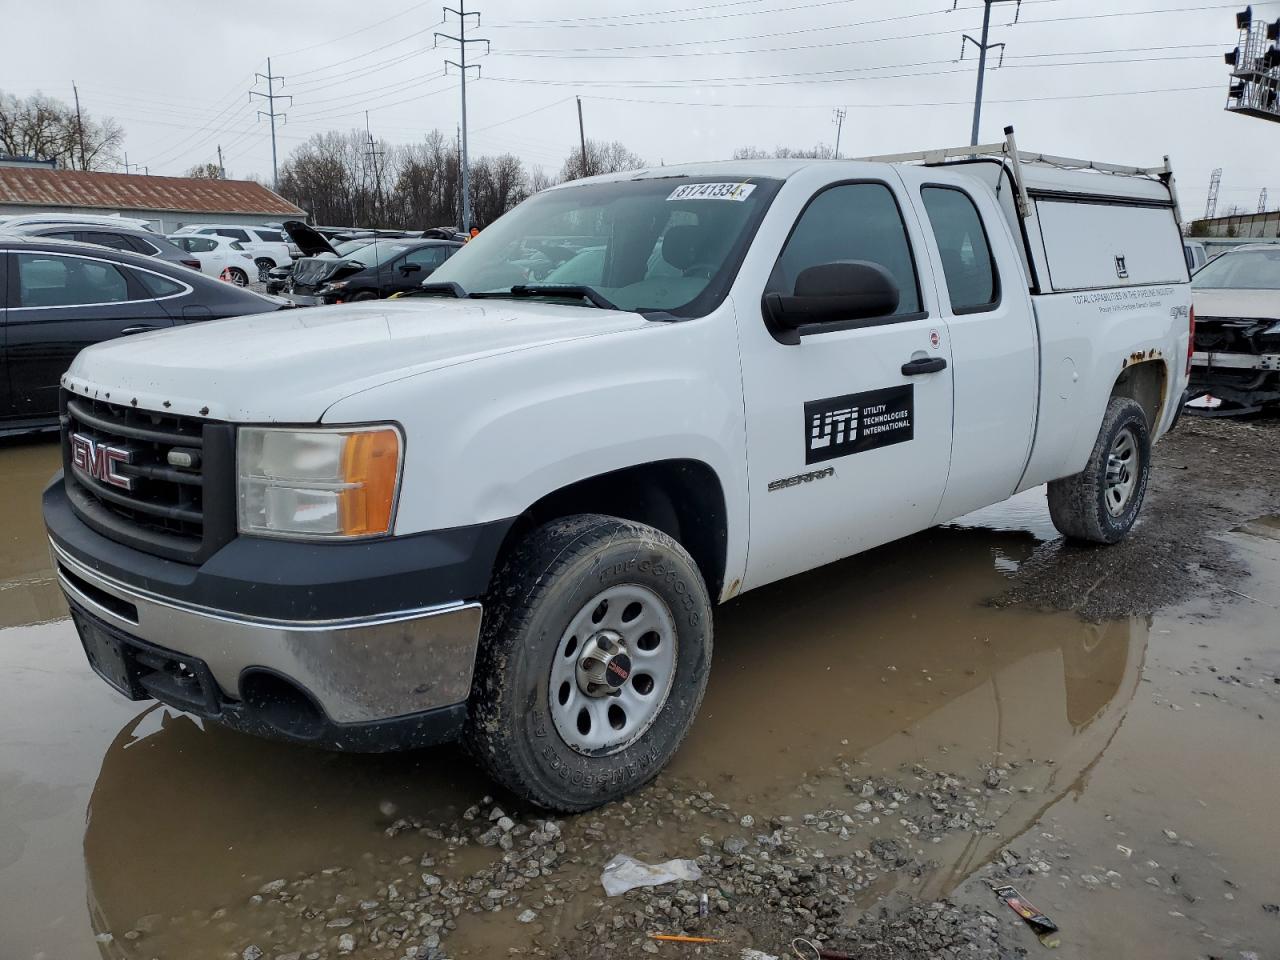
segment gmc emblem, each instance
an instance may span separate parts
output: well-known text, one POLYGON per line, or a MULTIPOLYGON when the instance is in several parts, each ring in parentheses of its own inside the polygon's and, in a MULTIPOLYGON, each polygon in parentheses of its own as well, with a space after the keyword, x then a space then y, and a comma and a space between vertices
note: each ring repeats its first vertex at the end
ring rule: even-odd
POLYGON ((132 490, 133 478, 119 473, 117 469, 119 464, 127 464, 132 462, 132 451, 125 448, 111 446, 105 443, 100 443, 83 434, 75 433, 70 438, 71 443, 72 467, 91 479, 109 484, 127 491, 132 490))

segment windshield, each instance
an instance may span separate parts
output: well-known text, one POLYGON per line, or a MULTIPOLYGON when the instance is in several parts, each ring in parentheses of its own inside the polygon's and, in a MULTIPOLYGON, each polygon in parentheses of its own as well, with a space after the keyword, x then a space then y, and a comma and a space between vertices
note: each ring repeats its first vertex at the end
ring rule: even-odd
POLYGON ((575 185, 535 195, 479 234, 431 276, 432 282, 456 283, 469 294, 503 294, 520 285, 559 284, 589 286, 620 309, 696 315, 713 307, 724 295, 758 223, 781 182, 766 178, 713 178, 670 177, 575 185))
POLYGON ((1228 252, 1209 262, 1194 275, 1192 282, 1193 288, 1202 289, 1269 290, 1280 290, 1280 246, 1260 249, 1228 252))

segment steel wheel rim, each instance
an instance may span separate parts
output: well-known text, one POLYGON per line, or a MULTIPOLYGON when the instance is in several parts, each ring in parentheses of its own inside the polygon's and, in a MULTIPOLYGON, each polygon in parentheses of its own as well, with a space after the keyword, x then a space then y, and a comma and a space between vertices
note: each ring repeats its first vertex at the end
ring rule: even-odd
POLYGON ((1132 427, 1125 427, 1116 437, 1108 453, 1104 496, 1108 513, 1114 517, 1121 516, 1131 504, 1142 466, 1140 449, 1132 427))
POLYGON ((593 758, 617 753, 639 739, 655 721, 667 699, 674 680, 677 657, 677 638, 674 619, 668 606, 656 592, 639 584, 618 584, 597 593, 572 617, 557 646, 549 676, 548 700, 555 729, 569 748, 593 758), (597 668, 602 656, 614 661, 619 651, 629 662, 628 677, 618 686, 605 689, 589 682, 603 673, 597 668))

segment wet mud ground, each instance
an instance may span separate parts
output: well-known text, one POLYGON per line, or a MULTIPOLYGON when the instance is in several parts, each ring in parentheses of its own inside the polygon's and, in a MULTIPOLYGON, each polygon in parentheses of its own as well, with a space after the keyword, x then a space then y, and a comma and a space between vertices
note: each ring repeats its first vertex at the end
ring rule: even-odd
POLYGON ((0 495, 9 507, 0 527, 0 959, 308 957, 736 957, 747 947, 789 958, 791 938, 804 935, 857 958, 1030 956, 1051 950, 990 891, 1012 883, 1061 927, 1053 957, 1280 957, 1280 495, 1280 423, 1190 420, 1159 447, 1145 518, 1129 542, 1106 551, 1066 547, 1055 537, 1040 490, 947 526, 745 596, 718 611, 716 662, 701 716, 671 768, 638 796, 580 817, 548 819, 496 793, 453 748, 377 758, 328 754, 260 741, 116 696, 88 670, 50 571, 37 495, 56 465, 57 447, 44 441, 0 445, 0 495), (605 898, 599 871, 618 852, 649 861, 695 858, 703 879, 605 898), (647 933, 713 936, 718 945, 654 944, 647 933))

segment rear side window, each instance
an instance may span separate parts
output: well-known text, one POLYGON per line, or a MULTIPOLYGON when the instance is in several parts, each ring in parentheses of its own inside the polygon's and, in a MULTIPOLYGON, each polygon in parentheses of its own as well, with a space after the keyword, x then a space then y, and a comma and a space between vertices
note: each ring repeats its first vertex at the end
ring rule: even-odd
POLYGON ((133 252, 135 248, 130 243, 127 238, 117 233, 102 231, 83 231, 85 241, 114 249, 133 252))
POLYGON ((131 250, 146 256, 154 256, 160 252, 159 247, 137 236, 128 235, 124 238, 129 242, 131 250))
POLYGON ((231 249, 238 251, 242 251, 245 249, 241 243, 233 240, 229 245, 231 249))
POLYGON ((78 240, 78 236, 76 232, 72 231, 60 231, 56 232, 43 233, 42 236, 52 239, 57 239, 73 241, 78 240))
POLYGON ((939 249, 953 313, 961 314, 993 309, 999 299, 998 275, 981 218, 971 198, 961 190, 942 187, 925 187, 921 194, 939 249))
POLYGON ((198 238, 192 238, 182 241, 182 245, 190 252, 210 252, 217 248, 216 240, 200 237, 198 238))
POLYGON ((16 255, 18 279, 18 307, 50 307, 105 304, 129 300, 126 276, 112 264, 100 261, 45 254, 30 254, 20 253, 16 255))
POLYGON ((134 269, 133 274, 152 297, 157 298, 169 297, 183 293, 187 287, 173 280, 148 271, 134 269))
POLYGON ((253 230, 254 234, 262 241, 277 243, 284 242, 282 235, 279 231, 263 230, 253 230))
POLYGON ((894 278, 900 290, 900 302, 894 316, 917 314, 922 309, 915 266, 905 226, 895 198, 887 186, 879 183, 855 183, 833 186, 816 195, 801 215, 772 272, 766 292, 793 294, 798 275, 807 268, 832 262, 853 260, 870 262, 884 267, 894 278))
POLYGON ((238 241, 249 242, 250 238, 246 230, 225 228, 218 228, 211 231, 216 234, 222 236, 238 241))

